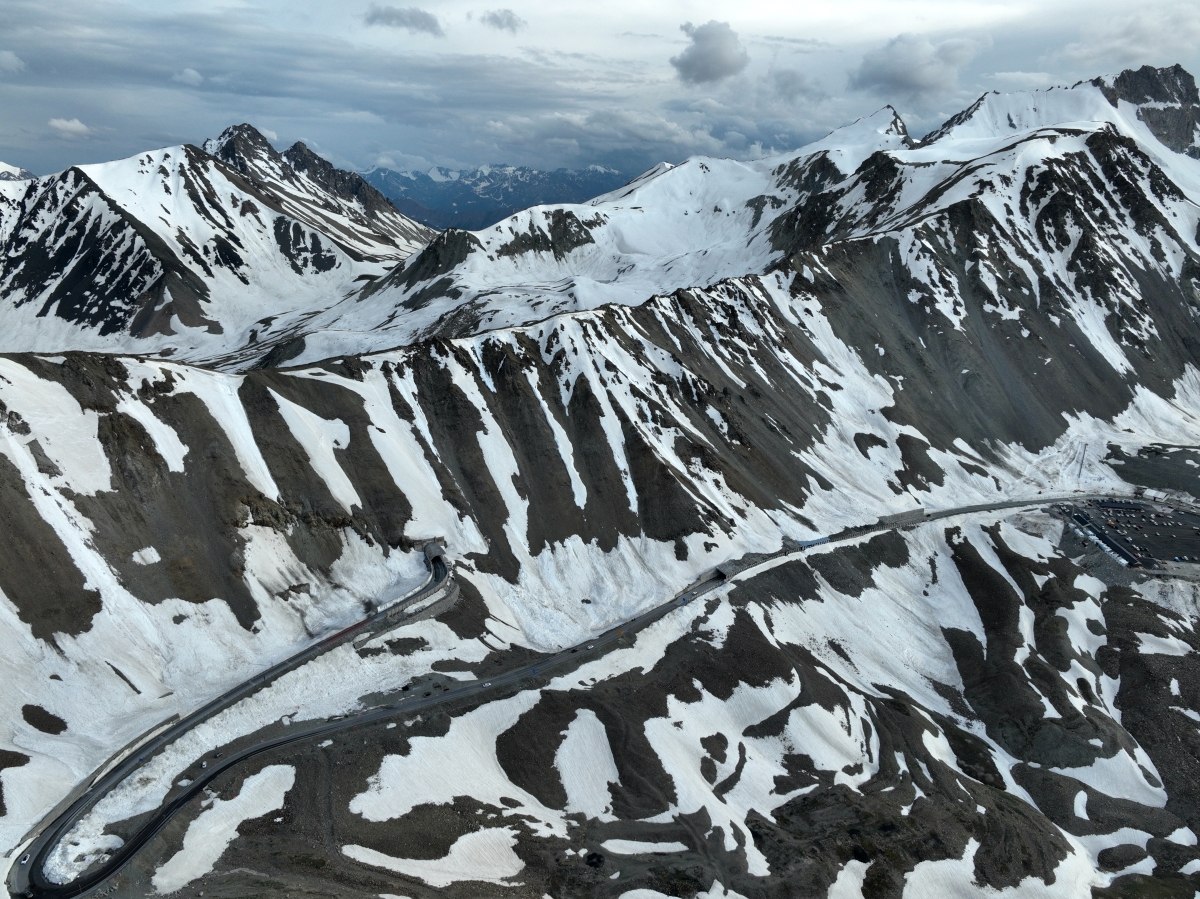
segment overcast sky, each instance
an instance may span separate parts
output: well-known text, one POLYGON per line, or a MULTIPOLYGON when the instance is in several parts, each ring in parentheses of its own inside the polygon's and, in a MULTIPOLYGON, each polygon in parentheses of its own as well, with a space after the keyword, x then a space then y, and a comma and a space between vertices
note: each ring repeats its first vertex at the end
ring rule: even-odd
POLYGON ((422 168, 504 162, 550 168, 607 164, 629 172, 696 154, 748 157, 792 149, 889 102, 898 108, 915 134, 925 133, 989 88, 1005 91, 1064 84, 1133 66, 1180 64, 1200 72, 1200 4, 1193 2, 849 0, 706 2, 702 0, 609 0, 583 3, 544 0, 345 2, 306 0, 4 0, 0 5, 0 159, 41 174, 216 135, 228 124, 250 121, 282 148, 300 139, 344 168, 422 168))

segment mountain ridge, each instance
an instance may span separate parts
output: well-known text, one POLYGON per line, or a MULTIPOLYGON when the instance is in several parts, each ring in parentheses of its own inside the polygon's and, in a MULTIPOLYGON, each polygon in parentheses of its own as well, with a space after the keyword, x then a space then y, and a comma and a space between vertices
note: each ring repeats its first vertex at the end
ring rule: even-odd
POLYGON ((0 184, 0 282, 9 330, 6 349, 38 340, 65 349, 116 349, 173 354, 199 351, 222 357, 234 333, 235 346, 253 343, 277 321, 302 316, 385 271, 390 264, 419 248, 434 233, 406 218, 356 176, 316 164, 307 149, 291 148, 302 175, 249 126, 238 126, 208 145, 222 154, 220 158, 193 146, 165 148, 111 163, 75 167, 45 178, 0 184))
POLYGON ((28 305, 48 290, 130 318, 95 343, 103 352, 71 350, 69 329, 0 356, 0 841, 16 864, 23 835, 122 745, 324 636, 337 633, 426 576, 421 546, 443 542, 458 594, 430 618, 313 660, 140 765, 59 843, 46 875, 65 884, 122 844, 202 760, 291 726, 391 706, 393 719, 227 774, 112 881, 131 896, 184 888, 240 896, 265 884, 359 898, 490 890, 619 897, 1191 894, 1200 888, 1200 166, 1144 110, 1187 109, 1190 100, 1127 99, 1187 86, 1172 68, 1072 87, 985 97, 916 142, 889 106, 797 151, 753 162, 699 158, 663 165, 585 203, 528 208, 480 232, 446 230, 399 262, 356 260, 327 233, 288 214, 316 189, 330 207, 306 207, 313 221, 351 200, 299 147, 278 154, 251 132, 226 131, 223 160, 192 147, 0 189, 0 230, 28 305), (717 573, 723 584, 576 664, 424 715, 404 714, 404 698, 490 680, 629 621, 717 573), (121 304, 161 287, 181 303, 187 273, 257 307, 195 301, 209 324, 130 339, 136 316, 121 304), (52 223, 114 264, 75 288, 40 282, 29 247, 52 223), (238 819, 238 833, 211 862, 191 849, 214 815, 273 776, 278 797, 238 819), (1154 568, 1132 568, 1102 549, 1102 528, 1156 549, 1154 568))

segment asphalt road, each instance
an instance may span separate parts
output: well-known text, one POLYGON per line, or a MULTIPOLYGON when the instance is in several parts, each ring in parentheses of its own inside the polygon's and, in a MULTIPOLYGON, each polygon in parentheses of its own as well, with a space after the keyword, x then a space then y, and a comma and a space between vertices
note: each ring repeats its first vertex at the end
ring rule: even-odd
POLYGON ((44 875, 45 862, 61 838, 107 793, 140 767, 156 753, 192 728, 255 692, 281 676, 369 630, 376 624, 388 622, 403 610, 440 589, 448 579, 449 570, 441 547, 430 543, 426 548, 426 558, 431 574, 430 579, 418 590, 386 606, 362 621, 319 641, 221 695, 152 737, 132 751, 119 763, 87 786, 59 817, 45 827, 21 855, 30 859, 22 865, 19 858, 9 871, 8 888, 13 896, 69 897, 79 895, 96 886, 118 869, 132 854, 119 851, 103 866, 68 885, 58 885, 47 880, 44 875))
MULTIPOLYGON (((334 719, 290 725, 274 736, 264 735, 259 742, 220 758, 209 758, 207 768, 190 770, 192 779, 102 864, 68 884, 52 884, 43 873, 44 865, 56 844, 104 794, 121 782, 152 754, 198 723, 294 667, 363 632, 370 625, 394 612, 399 604, 317 644, 243 684, 159 734, 100 779, 44 831, 25 851, 31 858, 25 865, 15 864, 8 879, 11 895, 31 899, 70 899, 95 888, 119 871, 173 816, 221 774, 244 761, 277 748, 385 720, 503 690, 603 652, 667 614, 714 589, 741 570, 737 562, 720 566, 716 574, 664 603, 589 640, 531 664, 439 692, 432 691, 385 706, 334 719)), ((960 515, 1113 498, 1113 494, 1040 495, 1026 499, 965 506, 928 512, 922 521, 938 520, 960 515)), ((827 538, 801 542, 798 549, 788 549, 755 559, 746 569, 806 552, 812 546, 853 540, 872 532, 900 529, 919 522, 852 527, 827 538)), ((436 590, 449 575, 443 557, 430 559, 433 577, 427 586, 404 601, 407 606, 436 590)))

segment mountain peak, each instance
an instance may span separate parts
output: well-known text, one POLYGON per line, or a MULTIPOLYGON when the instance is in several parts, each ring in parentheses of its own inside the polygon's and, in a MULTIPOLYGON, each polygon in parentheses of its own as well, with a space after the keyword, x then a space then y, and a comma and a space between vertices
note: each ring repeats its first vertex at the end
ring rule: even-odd
POLYGON ((1194 77, 1178 63, 1170 67, 1157 68, 1147 65, 1135 70, 1129 69, 1110 79, 1105 77, 1094 79, 1091 83, 1098 87, 1115 107, 1120 99, 1136 105, 1148 103, 1163 103, 1177 105, 1200 105, 1200 97, 1194 77))
POLYGON ((836 129, 821 142, 836 139, 836 143, 842 143, 848 138, 852 140, 860 138, 874 139, 883 138, 898 138, 900 143, 910 144, 912 140, 909 136, 906 125, 897 110, 890 105, 886 105, 870 115, 858 119, 851 123, 836 129))
POLYGON ((838 128, 819 141, 801 148, 800 152, 806 155, 823 151, 830 153, 838 158, 837 165, 847 173, 854 171, 860 163, 875 152, 913 148, 918 144, 908 133, 906 125, 895 108, 888 104, 870 115, 838 128))
POLYGON ((1049 128, 1069 123, 1108 121, 1127 134, 1144 126, 1164 147, 1200 159, 1200 143, 1195 136, 1200 124, 1200 101, 1194 77, 1179 65, 1157 69, 1150 66, 1079 82, 1071 86, 1001 94, 994 92, 986 93, 968 108, 956 114, 924 139, 925 146, 944 139, 992 139, 1035 128, 1049 128))
POLYGON ((32 180, 37 176, 25 169, 0 162, 0 181, 17 181, 32 180))
POLYGON ((266 159, 278 164, 281 157, 263 134, 250 124, 243 123, 226 128, 217 138, 206 140, 203 145, 204 151, 232 165, 244 175, 251 175, 266 159))
POLYGON ((314 152, 303 141, 298 141, 280 155, 293 167, 300 171, 334 171, 334 165, 314 152))

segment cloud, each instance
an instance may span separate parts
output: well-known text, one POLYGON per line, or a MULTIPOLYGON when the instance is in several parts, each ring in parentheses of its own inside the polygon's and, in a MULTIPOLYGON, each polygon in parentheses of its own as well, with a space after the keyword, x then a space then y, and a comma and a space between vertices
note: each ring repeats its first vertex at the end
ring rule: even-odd
POLYGON ((810 38, 796 38, 773 35, 764 35, 758 39, 768 42, 792 45, 797 52, 809 52, 823 49, 827 49, 832 46, 829 42, 822 40, 810 38))
POLYGON ((415 7, 403 8, 372 5, 365 18, 366 25, 381 25, 406 29, 413 33, 425 33, 438 37, 444 36, 444 32, 438 19, 435 15, 415 7))
POLYGON ((985 75, 985 79, 995 82, 1006 88, 1018 90, 1031 90, 1050 86, 1062 80, 1047 72, 1009 71, 1011 72, 996 72, 985 75))
POLYGON ((1065 57, 1087 65, 1120 66, 1175 62, 1176 55, 1190 55, 1200 40, 1200 9, 1191 3, 1143 9, 1131 14, 1117 16, 1103 20, 1084 28, 1081 41, 1067 45, 1063 50, 1065 57))
POLYGON ((875 89, 886 95, 898 94, 914 98, 934 95, 955 89, 960 69, 975 56, 979 49, 979 42, 970 39, 954 38, 935 43, 926 37, 907 33, 899 35, 880 48, 865 54, 857 70, 850 73, 850 86, 857 89, 875 89))
POLYGON ((681 26, 681 30, 691 38, 691 44, 679 55, 668 60, 683 81, 694 84, 715 82, 738 73, 744 69, 749 61, 749 56, 729 24, 712 20, 702 26, 694 26, 689 22, 681 26))
POLYGON ((190 86, 199 86, 204 80, 203 76, 193 68, 186 68, 181 71, 177 72, 172 76, 172 80, 190 86))
POLYGON ((510 9, 500 9, 484 12, 480 18, 483 23, 498 30, 507 30, 514 33, 528 24, 525 20, 519 17, 510 9))
POLYGON ((435 164, 423 156, 408 153, 402 150, 385 150, 376 154, 372 161, 371 168, 385 168, 400 172, 427 171, 435 164))
POLYGON ((525 139, 556 145, 569 152, 621 151, 631 147, 641 147, 662 159, 665 155, 675 159, 682 153, 716 153, 722 149, 722 143, 702 126, 685 124, 650 110, 604 108, 581 114, 543 114, 518 122, 510 121, 509 127, 525 139))
POLYGON ((793 101, 800 97, 817 93, 806 75, 796 69, 776 69, 771 72, 769 78, 775 93, 784 100, 793 101))
POLYGON ((269 141, 274 142, 278 142, 278 136, 275 131, 265 128, 258 128, 257 130, 269 141))
POLYGON ((0 71, 7 72, 17 72, 25 69, 25 64, 13 51, 4 50, 0 52, 0 71))
POLYGON ((92 130, 77 118, 69 119, 53 118, 48 121, 49 127, 61 138, 71 140, 88 136, 92 130))
MULTIPOLYGON (((0 0, 0 46, 15 47, 29 69, 17 74, 0 73, 4 127, 0 128, 0 159, 35 160, 40 171, 130 156, 149 147, 195 143, 237 122, 268 123, 282 135, 310 139, 357 169, 385 154, 397 163, 464 167, 503 161, 550 169, 599 163, 630 172, 700 153, 751 158, 757 145, 781 151, 799 146, 881 105, 874 96, 835 85, 828 74, 857 68, 865 45, 838 45, 810 53, 789 42, 756 43, 749 25, 733 29, 752 59, 741 73, 698 89, 688 88, 664 62, 698 43, 690 34, 661 29, 662 13, 642 10, 614 28, 602 9, 588 8, 589 20, 545 18, 524 0, 479 0, 472 22, 450 17, 453 4, 416 0, 366 0, 351 13, 352 32, 344 32, 345 15, 327 4, 314 19, 311 4, 271 5, 265 0, 232 4, 155 4, 153 0, 108 4, 98 16, 94 0, 0 0), (370 5, 423 8, 440 18, 446 40, 363 24, 370 5), (497 38, 509 33, 481 25, 482 13, 502 3, 529 20, 516 53, 497 53, 497 38), (46 119, 87 114, 89 133, 67 141, 46 119), (192 88, 170 79, 173 73, 203 63, 203 83, 192 88), (396 41, 427 46, 420 52, 399 52, 396 41)), ((1022 22, 986 65, 1007 71, 1046 69, 1069 82, 1091 73, 1039 61, 1049 48, 1061 49, 1081 34, 1074 20, 1051 32, 1022 22)), ((779 35, 806 36, 805 23, 781 17, 775 27, 779 35)), ((672 30, 688 16, 667 13, 672 30)), ((880 33, 880 47, 898 28, 880 33)), ((962 85, 977 61, 958 75, 962 85)), ((994 29, 1000 47, 1004 29, 994 29)))

